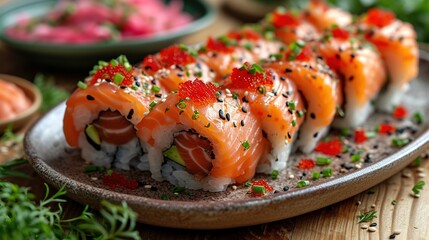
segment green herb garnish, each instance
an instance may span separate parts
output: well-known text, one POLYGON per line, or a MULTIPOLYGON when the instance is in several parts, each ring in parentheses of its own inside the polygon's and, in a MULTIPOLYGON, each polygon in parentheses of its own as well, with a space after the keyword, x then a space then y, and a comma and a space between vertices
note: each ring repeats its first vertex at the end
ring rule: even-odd
POLYGON ((263 194, 265 194, 266 190, 264 186, 258 185, 253 185, 252 188, 252 193, 263 194))
POLYGON ((351 156, 351 161, 355 163, 355 162, 359 162, 361 159, 361 153, 360 151, 356 153, 351 156))
POLYGON ((333 175, 332 170, 332 168, 328 167, 330 168, 326 168, 321 171, 322 175, 322 176, 326 178, 327 177, 331 177, 333 175))
POLYGON ((313 171, 312 175, 312 179, 315 180, 319 179, 320 177, 320 172, 318 171, 313 171))
POLYGON ((153 85, 151 89, 151 91, 155 93, 159 93, 161 90, 161 88, 159 86, 155 85, 153 85))
POLYGON ((279 172, 278 170, 273 170, 271 174, 271 176, 272 180, 276 180, 278 178, 279 172))
POLYGON ((316 160, 316 164, 319 165, 327 165, 331 163, 332 161, 332 159, 331 158, 323 157, 317 157, 316 160))
POLYGON ((397 203, 397 200, 392 200, 391 204, 394 205, 398 204, 397 203))
POLYGON ((391 142, 392 146, 397 147, 399 148, 404 146, 408 144, 410 141, 409 139, 397 138, 393 138, 391 142))
POLYGON ((195 120, 199 118, 199 111, 198 110, 194 110, 194 112, 192 116, 192 119, 195 120))
MULTIPOLYGON (((64 100, 68 98, 70 94, 66 91, 63 89, 56 86, 52 77, 47 77, 42 74, 37 74, 34 79, 34 83, 36 86, 40 91, 42 95, 42 107, 41 105, 42 112, 45 112, 64 100)), ((79 88, 86 89, 87 85, 83 82, 79 81, 77 85, 79 88)))
POLYGON ((413 114, 412 117, 413 121, 417 124, 422 124, 423 122, 423 114, 421 112, 417 112, 413 114))
POLYGON ((21 135, 18 135, 13 132, 13 124, 8 124, 4 130, 4 131, 0 138, 0 141, 8 141, 21 142, 23 138, 21 135))
POLYGON ((374 210, 371 211, 362 213, 362 212, 358 214, 359 219, 358 222, 358 223, 367 222, 371 221, 372 219, 377 217, 376 214, 377 212, 374 210))
POLYGON ((425 182, 423 181, 419 181, 413 186, 412 190, 415 195, 418 195, 423 188, 425 184, 425 182))
POLYGON ((302 188, 307 186, 311 184, 310 183, 308 180, 301 180, 297 182, 297 186, 298 188, 302 188))
POLYGON ((11 170, 11 168, 28 163, 28 161, 24 159, 14 159, 16 160, 9 161, 1 165, 0 166, 0 180, 1 178, 10 177, 18 177, 29 178, 29 176, 19 171, 11 170))
POLYGON ((250 145, 248 141, 247 140, 241 143, 242 147, 243 145, 244 151, 249 149, 250 147, 250 145))
POLYGON ((186 108, 186 104, 185 100, 181 99, 180 99, 178 103, 175 105, 180 109, 185 109, 186 108))

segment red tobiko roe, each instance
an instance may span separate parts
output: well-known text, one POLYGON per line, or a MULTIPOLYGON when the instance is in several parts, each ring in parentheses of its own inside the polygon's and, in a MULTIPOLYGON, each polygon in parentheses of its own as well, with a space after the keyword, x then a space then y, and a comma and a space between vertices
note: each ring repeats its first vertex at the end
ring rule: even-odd
POLYGON ((289 12, 283 12, 275 11, 272 15, 272 23, 275 27, 279 27, 278 28, 287 26, 291 27, 295 27, 299 25, 300 23, 300 18, 299 16, 295 16, 293 13, 289 12))
POLYGON ((331 69, 335 71, 341 69, 341 64, 342 66, 341 59, 339 59, 333 55, 331 56, 329 56, 325 58, 325 60, 327 64, 331 69))
POLYGON ((362 143, 366 141, 367 139, 368 141, 368 136, 367 138, 366 133, 364 130, 355 130, 354 133, 354 138, 356 143, 362 143))
POLYGON ((314 168, 315 164, 315 161, 311 159, 302 159, 297 165, 299 168, 304 169, 310 169, 314 168))
POLYGON ((253 40, 255 41, 260 39, 261 37, 258 33, 251 29, 242 29, 244 30, 240 30, 232 31, 227 34, 228 38, 234 39, 237 40, 241 40, 245 39, 249 40, 253 40))
POLYGON ((138 186, 138 184, 136 180, 127 180, 126 177, 118 173, 114 172, 113 171, 111 175, 104 176, 102 180, 103 184, 103 185, 107 186, 112 190, 118 187, 120 187, 128 189, 136 189, 138 186))
POLYGON ((332 29, 332 36, 337 39, 339 39, 346 40, 350 38, 350 36, 349 32, 342 28, 338 27, 335 27, 337 28, 332 29))
POLYGON ((270 72, 263 69, 262 72, 256 72, 252 73, 251 70, 254 65, 250 65, 249 63, 245 63, 242 68, 234 68, 232 72, 231 77, 232 82, 229 87, 230 88, 235 89, 256 90, 260 87, 269 85, 269 86, 273 85, 273 81, 272 76, 270 72))
POLYGON ((378 131, 381 134, 385 134, 394 133, 396 129, 394 128, 396 127, 391 124, 385 123, 381 123, 383 124, 380 124, 378 131))
POLYGON ((273 191, 273 187, 269 185, 268 184, 265 179, 260 179, 262 180, 258 180, 252 181, 251 186, 252 192, 251 190, 251 195, 255 197, 263 196, 264 194, 265 193, 253 192, 253 186, 263 186, 265 188, 265 192, 268 192, 273 191))
POLYGON ((296 58, 296 60, 301 61, 308 61, 312 59, 313 53, 309 46, 305 46, 301 51, 296 58))
POLYGON ((404 106, 400 105, 396 107, 395 106, 394 112, 393 110, 392 116, 397 119, 403 119, 408 115, 408 111, 407 110, 404 106))
POLYGON ((370 9, 367 14, 366 21, 368 23, 374 25, 378 27, 383 27, 388 25, 392 23, 395 19, 396 18, 394 14, 390 11, 384 10, 377 8, 372 8, 374 9, 370 9))
POLYGON ((108 65, 103 67, 102 68, 97 70, 92 77, 90 84, 95 84, 100 79, 108 79, 113 81, 115 77, 116 74, 120 74, 124 77, 122 81, 119 85, 122 86, 129 86, 133 84, 134 83, 134 79, 133 70, 127 70, 124 65, 118 63, 116 66, 112 66, 112 64, 108 62, 108 65))
POLYGON ((217 40, 211 37, 209 37, 206 44, 207 49, 211 51, 223 52, 228 53, 232 53, 234 50, 234 48, 230 46, 228 46, 223 42, 219 40, 217 40))
POLYGON ((330 140, 325 142, 321 142, 316 146, 315 151, 328 155, 336 156, 343 152, 343 145, 342 141, 338 138, 334 138, 330 140))
POLYGON ((212 83, 205 83, 198 79, 190 80, 179 84, 178 92, 180 99, 185 99, 189 98, 189 101, 194 102, 192 103, 203 105, 211 103, 216 101, 217 97, 216 96, 216 92, 219 91, 219 87, 216 86, 212 83))
POLYGON ((155 72, 164 67, 169 67, 176 64, 185 65, 196 62, 196 59, 192 56, 185 50, 181 49, 178 45, 174 45, 161 50, 158 55, 150 55, 145 58, 142 65, 145 70, 149 72, 155 72))

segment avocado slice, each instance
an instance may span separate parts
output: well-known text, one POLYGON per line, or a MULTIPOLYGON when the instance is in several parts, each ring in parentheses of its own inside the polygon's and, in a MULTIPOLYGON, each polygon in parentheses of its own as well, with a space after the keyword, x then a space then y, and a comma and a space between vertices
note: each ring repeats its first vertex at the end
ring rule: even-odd
POLYGON ((101 146, 101 140, 96 128, 93 125, 89 124, 88 124, 85 129, 85 134, 88 141, 96 150, 100 150, 101 149, 100 144, 101 146))
POLYGON ((180 155, 176 146, 174 145, 172 145, 169 149, 163 152, 163 156, 185 167, 186 165, 184 161, 180 155))

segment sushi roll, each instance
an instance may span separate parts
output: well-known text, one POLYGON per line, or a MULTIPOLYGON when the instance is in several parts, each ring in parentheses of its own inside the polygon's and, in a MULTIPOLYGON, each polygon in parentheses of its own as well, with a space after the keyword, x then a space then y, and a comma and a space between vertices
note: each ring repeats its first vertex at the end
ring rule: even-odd
POLYGON ((287 161, 292 148, 292 144, 296 134, 304 119, 304 104, 300 94, 297 89, 295 84, 290 80, 280 76, 275 70, 262 68, 260 65, 246 63, 242 67, 233 69, 231 76, 231 84, 226 87, 226 92, 237 95, 237 101, 241 101, 242 107, 241 111, 255 115, 260 123, 263 137, 269 142, 270 147, 269 151, 265 153, 258 165, 257 172, 270 174, 275 170, 279 171, 285 169, 287 165, 287 161))
POLYGON ((153 77, 154 79, 158 79, 162 89, 164 89, 168 92, 177 90, 180 83, 186 81, 191 77, 197 77, 205 82, 209 82, 213 81, 215 76, 206 64, 197 58, 197 52, 193 49, 183 44, 175 45, 165 48, 155 55, 146 56, 142 62, 137 66, 140 68, 148 75, 153 77))
POLYGON ((83 159, 96 165, 108 168, 113 167, 129 170, 131 165, 143 169, 147 168, 145 157, 146 151, 145 143, 140 141, 136 134, 135 126, 148 114, 151 103, 157 99, 150 90, 152 86, 150 82, 144 82, 147 78, 139 74, 129 63, 124 56, 120 57, 109 62, 99 62, 85 82, 79 82, 79 87, 66 102, 66 109, 63 122, 63 128, 66 141, 72 147, 81 148, 81 155, 83 159))
POLYGON ((379 109, 390 113, 394 107, 399 104, 403 95, 407 89, 410 81, 417 77, 418 71, 418 66, 419 52, 416 37, 416 33, 411 24, 403 22, 395 18, 395 15, 391 12, 379 9, 370 9, 367 14, 363 16, 361 20, 358 24, 359 31, 363 33, 366 39, 375 45, 378 50, 381 54, 386 65, 389 78, 386 88, 382 93, 377 103, 379 109))
POLYGON ((352 24, 353 20, 353 16, 348 12, 342 10, 342 9, 334 7, 329 7, 324 0, 311 0, 308 5, 304 12, 305 18, 320 32, 322 32, 333 27, 333 26, 337 26, 343 28, 348 26, 352 24))
POLYGON ((305 114, 305 121, 300 129, 299 136, 295 144, 295 148, 307 153, 311 152, 315 147, 319 140, 327 134, 328 130, 336 115, 337 109, 342 103, 342 95, 341 84, 336 75, 317 54, 311 46, 300 41, 291 44, 286 52, 278 53, 283 56, 278 60, 267 64, 266 67, 273 69, 280 74, 280 78, 289 79, 294 82, 298 90, 303 96, 306 103, 305 114))
POLYGON ((143 137, 150 145, 148 155, 150 159, 152 177, 156 179, 164 179, 175 185, 179 185, 191 189, 202 189, 213 192, 225 190, 228 185, 234 183, 241 184, 254 176, 256 167, 261 156, 267 151, 268 143, 264 140, 258 120, 251 114, 242 111, 242 105, 231 95, 219 92, 218 88, 213 83, 205 83, 199 79, 180 84, 178 91, 169 95, 166 100, 156 105, 137 127, 138 135, 143 137))
POLYGON ((325 60, 331 69, 337 73, 342 83, 344 94, 344 104, 340 107, 343 111, 335 121, 333 126, 338 127, 355 127, 363 124, 374 110, 373 104, 379 92, 385 84, 386 78, 385 66, 381 56, 370 43, 368 43, 352 36, 347 29, 335 26, 325 32, 325 37, 315 46, 320 54, 325 60))

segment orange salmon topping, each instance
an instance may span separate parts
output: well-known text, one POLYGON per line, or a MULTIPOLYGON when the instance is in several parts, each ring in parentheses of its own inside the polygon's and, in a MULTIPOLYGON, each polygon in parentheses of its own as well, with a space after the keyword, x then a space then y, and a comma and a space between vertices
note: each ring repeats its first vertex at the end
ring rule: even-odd
POLYGON ((209 103, 215 102, 217 98, 215 93, 220 89, 212 83, 205 83, 198 79, 193 80, 195 81, 187 81, 179 84, 178 95, 179 93, 180 98, 185 99, 189 98, 189 102, 190 101, 196 104, 205 105, 209 103))
POLYGON ((226 42, 216 39, 211 38, 213 37, 209 37, 206 44, 207 49, 213 51, 223 52, 228 53, 232 53, 234 50, 234 48, 230 46, 228 46, 226 42))
POLYGON ((232 72, 231 77, 232 82, 230 86, 232 88, 236 88, 250 90, 256 90, 260 87, 266 85, 273 85, 273 79, 271 74, 269 71, 265 70, 260 66, 256 64, 250 65, 249 63, 245 63, 241 68, 234 68, 232 72))
POLYGON ((368 11, 366 21, 368 23, 374 25, 378 27, 382 27, 386 26, 390 24, 395 20, 395 16, 392 12, 384 10, 377 8, 373 8, 368 11))
POLYGON ((298 26, 300 23, 300 17, 297 15, 292 14, 294 13, 288 12, 283 12, 276 10, 272 15, 272 24, 276 27, 283 27, 287 26, 294 27, 298 26))

